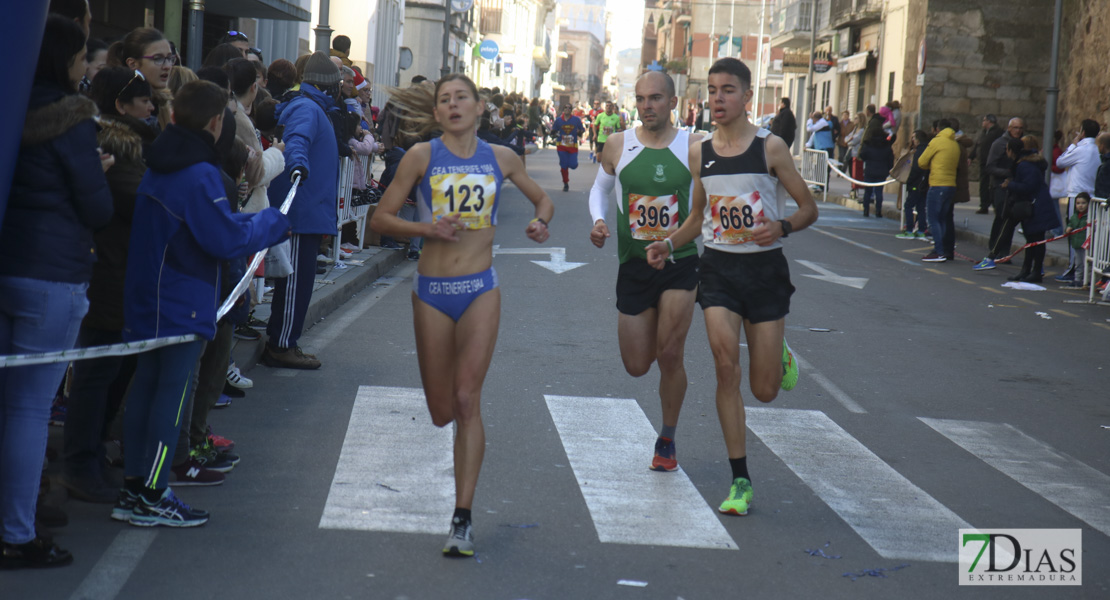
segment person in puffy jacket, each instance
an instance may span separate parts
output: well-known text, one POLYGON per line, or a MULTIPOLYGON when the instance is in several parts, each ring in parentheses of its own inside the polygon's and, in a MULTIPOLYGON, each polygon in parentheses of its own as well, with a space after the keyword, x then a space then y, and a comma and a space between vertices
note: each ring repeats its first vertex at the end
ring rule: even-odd
POLYGON ((261 358, 263 364, 270 367, 305 369, 317 369, 322 365, 316 357, 305 353, 298 346, 316 275, 316 258, 323 235, 335 235, 337 231, 337 183, 339 171, 339 157, 335 131, 328 117, 328 111, 334 107, 341 77, 338 67, 322 52, 316 52, 307 59, 299 93, 277 107, 278 124, 284 126, 285 168, 283 174, 272 181, 268 190, 270 205, 277 207, 284 201, 295 179, 300 182, 288 215, 294 231, 289 251, 293 272, 287 277, 277 280, 272 299, 272 310, 267 329, 268 339, 261 358))
MULTIPOLYGON (((103 170, 112 162, 101 157, 97 145, 94 102, 79 94, 76 87, 85 73, 86 32, 73 20, 52 15, 47 22, 38 59, 5 218, 0 233, 0 355, 59 351, 74 348, 81 321, 88 309, 86 294, 96 256, 93 232, 107 224, 113 213, 112 198, 103 170)), ((65 362, 0 369, 0 539, 0 568, 47 567, 72 563, 71 554, 35 532, 35 517, 51 401, 67 368, 65 362)))
MULTIPOLYGON (((1032 203, 1032 215, 1022 220, 1023 233, 1028 244, 1044 241, 1046 232, 1061 227, 1059 212, 1054 205, 1046 182, 1047 162, 1039 152, 1039 140, 1031 135, 1020 139, 1013 139, 1008 142, 1006 150, 1008 156, 1014 163, 1012 179, 1004 181, 1002 185, 1009 195, 1008 210, 1021 203, 1032 203)), ((1044 243, 1026 249, 1021 271, 1007 279, 1020 282, 1039 283, 1043 280, 1042 270, 1046 249, 1044 243)))
POLYGON ((187 335, 201 338, 152 349, 140 356, 124 414, 125 484, 112 511, 111 518, 141 526, 189 527, 205 524, 209 514, 183 504, 166 484, 193 375, 205 340, 212 340, 217 330, 217 304, 220 297, 221 261, 234 259, 273 246, 289 236, 289 219, 271 207, 256 214, 234 214, 221 175, 215 141, 222 131, 228 92, 207 80, 185 84, 175 99, 173 121, 153 143, 147 156, 148 171, 139 186, 136 198, 125 287, 123 340, 134 341, 187 335))

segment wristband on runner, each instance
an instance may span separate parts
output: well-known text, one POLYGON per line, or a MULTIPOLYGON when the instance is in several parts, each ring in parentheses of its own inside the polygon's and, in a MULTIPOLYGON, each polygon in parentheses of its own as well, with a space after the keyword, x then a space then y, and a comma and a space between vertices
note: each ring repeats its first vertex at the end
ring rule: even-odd
POLYGON ((675 263, 673 242, 668 237, 664 239, 669 250, 668 260, 673 264, 675 263))
POLYGON ((539 223, 543 224, 546 229, 547 225, 547 222, 541 218, 540 217, 536 217, 529 222, 529 224, 535 223, 539 223))

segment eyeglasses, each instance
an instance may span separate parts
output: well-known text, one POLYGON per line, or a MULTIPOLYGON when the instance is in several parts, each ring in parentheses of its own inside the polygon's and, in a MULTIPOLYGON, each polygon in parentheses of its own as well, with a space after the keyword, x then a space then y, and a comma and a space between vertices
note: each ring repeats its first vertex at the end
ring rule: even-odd
POLYGON ((165 55, 157 54, 159 55, 147 56, 142 56, 143 59, 149 60, 159 67, 165 66, 168 64, 172 66, 177 64, 177 57, 173 55, 165 55))
POLYGON ((245 33, 236 31, 228 31, 227 36, 231 38, 235 38, 245 42, 249 42, 248 36, 245 33))
POLYGON ((119 100, 128 87, 137 80, 145 82, 145 78, 141 72, 141 71, 136 70, 133 77, 121 89, 117 95, 116 99, 119 100))

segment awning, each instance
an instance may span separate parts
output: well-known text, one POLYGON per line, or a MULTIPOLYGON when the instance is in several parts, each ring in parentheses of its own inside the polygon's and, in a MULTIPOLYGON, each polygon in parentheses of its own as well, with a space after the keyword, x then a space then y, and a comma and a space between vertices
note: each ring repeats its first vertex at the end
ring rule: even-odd
POLYGON ((206 2, 205 7, 207 12, 230 17, 245 17, 261 19, 284 20, 311 22, 311 13, 297 5, 284 0, 221 0, 217 2, 206 2))
POLYGON ((867 68, 867 62, 870 52, 861 52, 839 60, 836 67, 838 73, 850 73, 860 71, 867 68))

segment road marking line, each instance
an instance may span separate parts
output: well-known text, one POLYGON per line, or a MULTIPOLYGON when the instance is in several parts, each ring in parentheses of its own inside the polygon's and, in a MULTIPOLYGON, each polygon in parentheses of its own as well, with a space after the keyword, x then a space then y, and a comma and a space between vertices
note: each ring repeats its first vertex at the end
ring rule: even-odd
POLYGON ((70 597, 70 600, 112 600, 117 596, 157 535, 157 531, 130 528, 118 533, 108 548, 70 597))
POLYGON ((907 264, 917 267, 921 266, 919 263, 898 257, 890 253, 882 251, 867 245, 826 231, 816 226, 811 226, 809 229, 858 247, 895 260, 907 264))
POLYGON ((942 275, 947 275, 947 272, 934 268, 928 268, 927 266, 926 270, 935 274, 942 275))
POLYGON ((996 289, 991 287, 985 286, 981 286, 981 289, 994 293, 1003 295, 1006 293, 1004 291, 996 289))
POLYGON ((976 283, 970 280, 958 277, 952 277, 953 280, 963 283, 971 285, 976 285, 976 283))
POLYGON ((1098 322, 1094 323, 1094 324, 1103 328, 1106 329, 1110 330, 1110 325, 1108 325, 1105 323, 1096 323, 1098 322))
POLYGON ((1039 306, 1039 302, 1022 297, 1018 296, 1017 296, 1014 298, 1018 301, 1028 304, 1028 305, 1039 306))
POLYGON ((437 428, 431 422, 422 390, 414 388, 360 386, 319 527, 325 529, 380 531, 411 533, 445 533, 455 499, 453 472, 453 428, 437 428))
POLYGON ((972 527, 952 511, 904 477, 820 411, 753 407, 746 409, 747 425, 779 458, 883 558, 945 562, 956 562, 958 557, 953 544, 954 531, 972 527))
POLYGON ((1076 318, 1079 316, 1069 312, 1059 309, 1049 309, 1053 312, 1068 317, 1076 318))
POLYGON ((657 433, 635 400, 545 395, 547 405, 601 542, 611 543, 720 549, 738 549, 713 508, 709 506, 683 470, 671 473, 652 472, 648 469, 657 433))
POLYGON ((1067 512, 1105 534, 1110 536, 1110 477, 1070 456, 1061 452, 1008 424, 935 419, 919 417, 920 420, 965 450, 1067 512))
POLYGON ((852 413, 861 414, 867 414, 866 410, 826 377, 805 360, 792 348, 792 352, 795 358, 798 362, 800 368, 804 370, 804 375, 817 383, 823 388, 846 409, 852 413))

